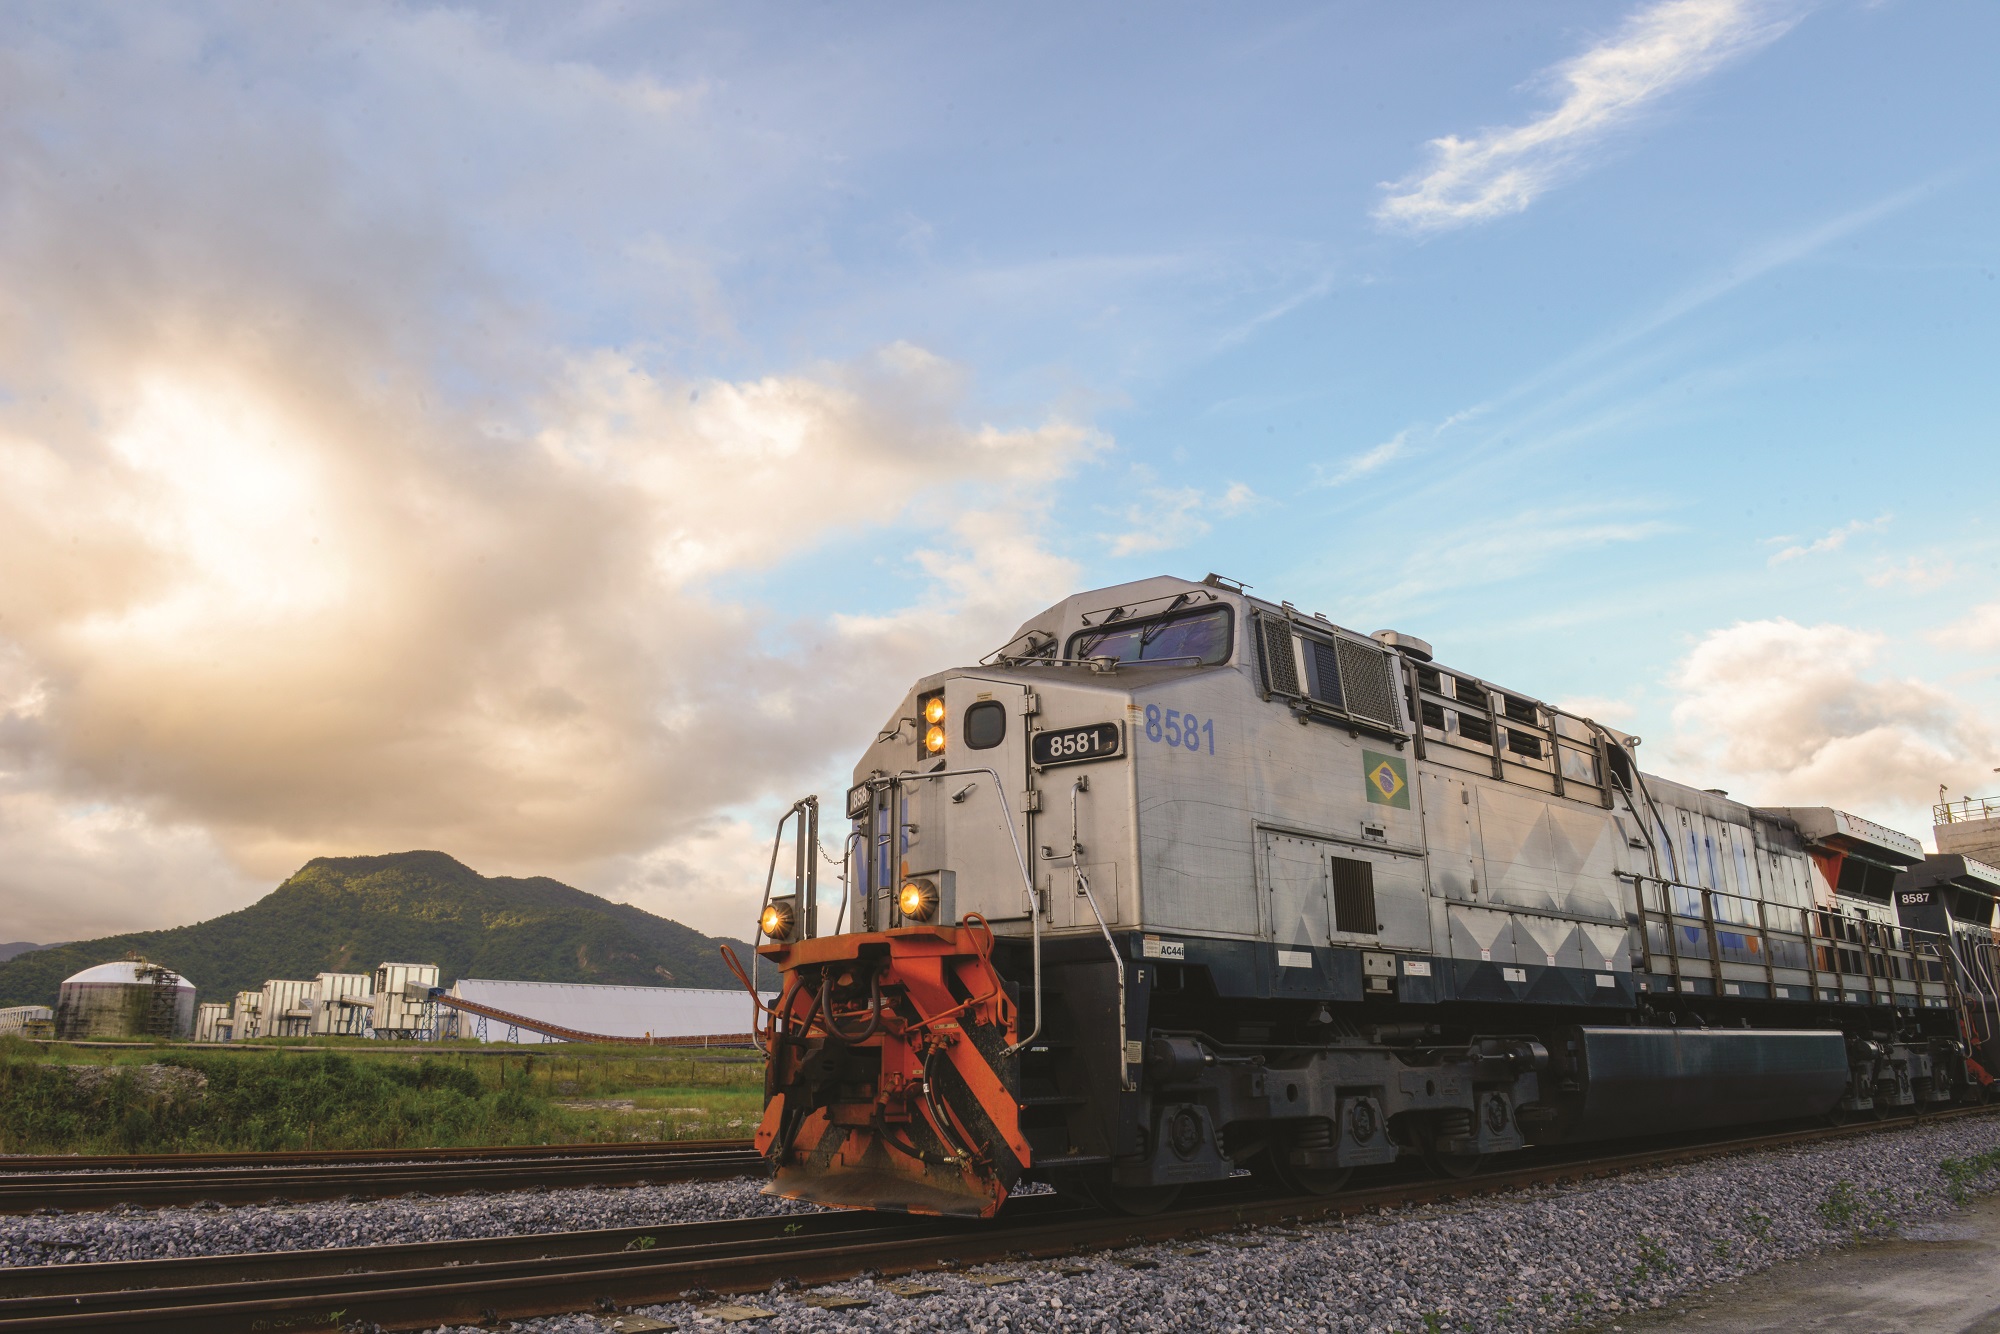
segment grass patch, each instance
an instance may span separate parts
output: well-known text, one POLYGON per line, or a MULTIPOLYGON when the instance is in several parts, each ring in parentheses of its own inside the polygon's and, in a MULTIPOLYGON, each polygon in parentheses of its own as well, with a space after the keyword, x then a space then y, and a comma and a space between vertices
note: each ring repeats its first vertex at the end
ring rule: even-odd
POLYGON ((2000 1167, 2000 1149, 1995 1149, 1967 1158, 1950 1157, 1941 1161, 1940 1169, 1946 1179, 1948 1189, 1955 1203, 1963 1205, 1970 1201, 1974 1184, 1988 1173, 2000 1167))
POLYGON ((1631 1281, 1636 1285, 1644 1282, 1651 1276, 1665 1277, 1672 1272, 1673 1267, 1670 1255, 1660 1243, 1643 1232, 1637 1234, 1636 1243, 1639 1259, 1631 1281))
POLYGON ((1859 1237, 1870 1232, 1893 1231, 1895 1226, 1893 1216, 1889 1210, 1890 1193, 1881 1187, 1872 1190, 1868 1199, 1862 1198, 1851 1181, 1841 1180, 1834 1184, 1816 1209, 1829 1226, 1859 1237))
POLYGON ((627 1049, 495 1052, 490 1049, 414 1054, 376 1044, 285 1050, 111 1052, 0 1039, 0 1153, 107 1153, 447 1147, 621 1140, 747 1137, 762 1111, 762 1065, 708 1054, 638 1055, 627 1049))

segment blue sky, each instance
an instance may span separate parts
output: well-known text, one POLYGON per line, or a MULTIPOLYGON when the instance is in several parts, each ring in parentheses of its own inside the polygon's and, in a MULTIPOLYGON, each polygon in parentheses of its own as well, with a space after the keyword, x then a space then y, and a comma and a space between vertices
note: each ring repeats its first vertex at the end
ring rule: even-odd
POLYGON ((802 787, 829 789, 909 678, 999 642, 1021 616, 1077 588, 1161 572, 1221 572, 1365 631, 1389 625, 1433 640, 1444 660, 1643 734, 1650 766, 1768 803, 1838 803, 1923 834, 1935 793, 1999 789, 2000 534, 1995 533, 2000 157, 1989 6, 1677 0, 1617 6, 987 8, 676 6, 26 8, 0 20, 0 280, 19 296, 0 324, 0 466, 15 483, 0 629, 0 835, 26 939, 177 921, 240 903, 311 855, 438 845, 489 871, 544 872, 718 930, 740 917, 766 820, 802 787))

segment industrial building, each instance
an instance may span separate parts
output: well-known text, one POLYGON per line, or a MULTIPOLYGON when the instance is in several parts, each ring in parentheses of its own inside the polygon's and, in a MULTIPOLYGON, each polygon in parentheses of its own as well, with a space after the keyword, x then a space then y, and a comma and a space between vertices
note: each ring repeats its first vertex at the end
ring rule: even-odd
POLYGON ((211 1002, 197 1004, 194 1037, 197 1042, 216 1042, 229 1040, 232 1030, 231 1007, 228 1003, 211 1002))
POLYGON ((367 974, 333 973, 323 972, 316 975, 310 1002, 311 1011, 310 1032, 316 1036, 342 1035, 366 1036, 370 1028, 373 1010, 373 978, 367 974))
MULTIPOLYGON (((62 1038, 192 1038, 200 1043, 324 1036, 538 1043, 599 1037, 626 1041, 745 1040, 755 1027, 756 1008, 741 990, 460 979, 443 997, 434 996, 441 972, 437 964, 385 962, 371 974, 321 972, 312 979, 269 979, 259 989, 238 991, 232 1002, 195 1003, 195 986, 163 967, 128 959, 87 969, 62 984, 62 999, 53 1014, 53 1035, 62 1038), (455 1009, 452 1000, 494 1012, 481 1014, 455 1009)), ((49 1037, 51 1012, 46 1006, 0 1011, 0 1031, 49 1037)))
POLYGON ((233 1040, 254 1038, 262 1035, 260 1020, 263 991, 239 991, 234 1000, 229 1038, 233 1040))
POLYGON ((162 1039, 187 1038, 193 1034, 196 986, 167 968, 138 959, 128 959, 92 966, 61 982, 54 1014, 54 1035, 59 1040, 155 1038, 162 1039))
POLYGON ((261 1036, 300 1037, 309 1036, 312 1027, 314 982, 309 980, 272 979, 265 982, 261 995, 261 1036))
MULTIPOLYGON (((747 993, 739 989, 707 989, 459 979, 446 996, 570 1032, 628 1039, 712 1037, 742 1037, 753 1031, 756 1012, 747 993)), ((529 1024, 452 1010, 448 1003, 439 1004, 437 1019, 440 1037, 531 1043, 566 1040, 537 1030, 529 1024)))
POLYGON ((28 1005, 0 1008, 0 1036, 13 1035, 32 1037, 48 1037, 53 1030, 53 1012, 50 1007, 41 1005, 28 1005))
POLYGON ((383 963, 377 968, 373 982, 374 991, 371 1025, 377 1037, 406 1038, 435 1035, 434 1009, 430 1001, 430 991, 438 985, 439 969, 436 964, 383 963))

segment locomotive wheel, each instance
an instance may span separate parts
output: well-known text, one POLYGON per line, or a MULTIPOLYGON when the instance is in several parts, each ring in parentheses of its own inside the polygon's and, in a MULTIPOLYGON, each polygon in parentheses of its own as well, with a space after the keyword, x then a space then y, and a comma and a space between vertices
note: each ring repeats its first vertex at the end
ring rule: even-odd
POLYGON ((1159 1214, 1173 1205, 1183 1188, 1179 1185, 1139 1186, 1122 1186, 1106 1181, 1093 1182, 1090 1191, 1091 1198, 1106 1211, 1132 1216, 1143 1217, 1159 1214))
POLYGON ((1308 1168, 1295 1166, 1286 1160, 1291 1146, 1291 1136, 1279 1135, 1249 1163, 1253 1175, 1268 1182, 1281 1193, 1291 1195, 1329 1196, 1345 1188, 1353 1172, 1353 1168, 1308 1168))
POLYGON ((1487 1155, 1479 1153, 1445 1152, 1436 1148, 1434 1135, 1427 1131, 1421 1135, 1421 1156, 1428 1169, 1435 1175, 1449 1179, 1464 1179, 1476 1174, 1485 1164, 1487 1155))
POLYGON ((1849 1109, 1837 1105, 1825 1118, 1828 1124, 1836 1127, 1883 1120, 1887 1113, 1877 1104, 1861 1109, 1849 1109))
POLYGON ((1283 1161, 1280 1156, 1282 1151, 1274 1149, 1266 1153, 1252 1169, 1257 1175, 1265 1176, 1284 1193, 1294 1195, 1326 1196, 1335 1194, 1344 1189, 1353 1173, 1353 1168, 1318 1169, 1297 1167, 1283 1161))

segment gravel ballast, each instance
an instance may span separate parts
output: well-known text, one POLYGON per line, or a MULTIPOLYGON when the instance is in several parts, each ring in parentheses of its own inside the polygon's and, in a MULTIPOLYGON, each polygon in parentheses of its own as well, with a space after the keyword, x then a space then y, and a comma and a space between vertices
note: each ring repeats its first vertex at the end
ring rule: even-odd
MULTIPOLYGON (((1082 1256, 1069 1263, 1089 1272, 1065 1276, 1054 1260, 989 1266, 964 1274, 925 1273, 934 1295, 905 1299, 887 1291, 894 1278, 724 1299, 774 1313, 750 1327, 766 1330, 1140 1330, 1297 1331, 1543 1331, 1612 1326, 1621 1314, 1655 1307, 1700 1288, 1826 1248, 1945 1222, 1962 1192, 1995 1185, 1995 1175, 1952 1181, 1940 1164, 2000 1150, 2000 1119, 1980 1117, 1790 1149, 1732 1156, 1610 1179, 1388 1211, 1349 1219, 1082 1256), (834 1312, 804 1304, 834 1294, 866 1299, 868 1306, 834 1312), (1018 1275, 1018 1282, 985 1287, 980 1274, 1018 1275)), ((751 1216, 803 1207, 757 1195, 754 1182, 729 1182, 226 1209, 176 1209, 0 1219, 0 1263, 12 1265, 397 1242, 751 1216)), ((727 1327, 713 1305, 675 1303, 638 1311, 685 1329, 727 1327)), ((522 1334, 602 1334, 607 1318, 582 1315, 515 1322, 522 1334)))
POLYGON ((758 1194, 759 1182, 744 1180, 627 1187, 595 1187, 444 1196, 411 1195, 387 1199, 236 1206, 215 1205, 0 1217, 0 1266, 135 1260, 246 1252, 368 1246, 738 1218, 807 1210, 810 1206, 758 1194))
MULTIPOLYGON (((1086 1331, 1336 1331, 1357 1334, 1615 1329, 1619 1315, 1655 1308, 1697 1289, 1821 1250, 1940 1222, 1964 1194, 2000 1183, 1995 1173, 1953 1182, 1939 1164, 2000 1149, 2000 1119, 1976 1118, 1812 1146, 1727 1157, 1611 1179, 1389 1211, 1344 1221, 1265 1229, 1078 1257, 1068 1264, 1090 1272, 1065 1276, 1058 1260, 983 1266, 964 1275, 926 1272, 920 1278, 939 1293, 913 1299, 890 1294, 887 1279, 723 1299, 774 1313, 768 1319, 731 1326, 713 1305, 667 1304, 633 1312, 689 1329, 753 1328, 768 1332, 852 1330, 1086 1331), (866 1299, 868 1306, 832 1312, 805 1305, 801 1299, 833 1295, 866 1299), (991 1288, 976 1281, 989 1274, 1019 1275, 1021 1281, 991 1288)), ((610 1322, 594 1315, 515 1322, 520 1334, 603 1334, 610 1322)))

